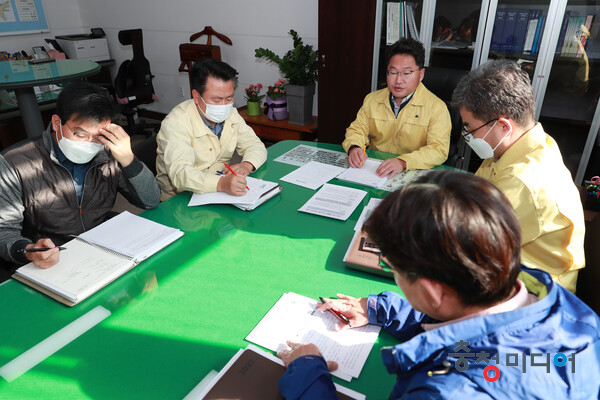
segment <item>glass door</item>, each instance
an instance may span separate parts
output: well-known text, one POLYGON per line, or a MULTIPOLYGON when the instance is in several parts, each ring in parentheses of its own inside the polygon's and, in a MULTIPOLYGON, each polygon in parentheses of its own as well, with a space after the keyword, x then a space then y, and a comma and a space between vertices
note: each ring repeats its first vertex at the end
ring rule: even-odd
POLYGON ((451 0, 436 0, 432 12, 431 17, 432 24, 430 28, 431 34, 427 48, 430 50, 428 56, 430 66, 457 69, 469 71, 475 66, 474 60, 478 49, 477 43, 481 41, 483 34, 481 27, 485 26, 486 15, 488 6, 487 1, 475 0, 467 0, 459 2, 451 0))
POLYGON ((600 175, 600 154, 595 143, 600 121, 598 121, 598 100, 600 96, 600 18, 600 1, 578 0, 569 0, 564 10, 556 20, 555 28, 556 46, 552 46, 553 53, 548 56, 552 61, 544 74, 543 101, 538 100, 538 116, 547 133, 556 140, 560 148, 565 164, 571 171, 576 184, 582 184, 584 179, 590 179, 592 175, 600 175))

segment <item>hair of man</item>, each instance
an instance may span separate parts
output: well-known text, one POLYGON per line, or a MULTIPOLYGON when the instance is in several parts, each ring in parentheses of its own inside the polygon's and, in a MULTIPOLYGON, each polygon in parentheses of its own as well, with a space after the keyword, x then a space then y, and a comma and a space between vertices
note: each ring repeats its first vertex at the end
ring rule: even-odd
POLYGON ((452 100, 452 106, 456 108, 464 107, 480 120, 487 121, 502 117, 511 119, 521 126, 530 126, 534 119, 536 106, 534 92, 527 74, 519 65, 512 61, 503 59, 488 61, 466 75, 459 83, 453 93, 452 100))
POLYGON ((410 38, 402 38, 387 48, 386 53, 386 66, 389 65, 391 58, 396 55, 400 54, 411 55, 415 60, 416 65, 420 69, 424 67, 425 51, 422 43, 414 39, 410 38))
POLYGON ((235 87, 237 87, 238 79, 238 72, 228 64, 222 61, 213 59, 201 59, 193 64, 190 74, 192 89, 195 89, 202 96, 206 90, 207 81, 209 76, 225 81, 233 81, 235 87))
POLYGON ((465 305, 492 305, 508 298, 515 286, 520 267, 521 232, 519 223, 509 201, 499 189, 485 179, 456 171, 432 171, 398 190, 387 195, 366 221, 364 228, 396 271, 412 282, 419 278, 426 278, 444 283, 455 290, 465 305))
POLYGON ((62 89, 57 99, 56 106, 56 113, 60 118, 63 125, 71 119, 95 123, 99 123, 107 120, 112 121, 117 113, 117 107, 114 100, 110 96, 106 89, 91 83, 82 81, 71 83, 62 89))

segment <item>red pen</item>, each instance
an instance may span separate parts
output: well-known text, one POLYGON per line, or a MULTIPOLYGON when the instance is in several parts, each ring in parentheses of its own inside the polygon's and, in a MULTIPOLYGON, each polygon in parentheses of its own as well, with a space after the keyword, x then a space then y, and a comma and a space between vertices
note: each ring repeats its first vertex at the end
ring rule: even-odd
MULTIPOLYGON (((351 327, 350 321, 349 320, 345 315, 340 312, 331 309, 328 311, 330 311, 339 319, 350 327, 351 327)), ((324 305, 326 302, 323 297, 319 297, 320 300, 324 305)))
MULTIPOLYGON (((235 176, 237 176, 237 174, 230 168, 228 164, 224 162, 223 165, 224 163, 224 165, 229 171, 230 172, 235 176)), ((248 186, 245 187, 247 188, 245 189, 250 190, 248 186)))

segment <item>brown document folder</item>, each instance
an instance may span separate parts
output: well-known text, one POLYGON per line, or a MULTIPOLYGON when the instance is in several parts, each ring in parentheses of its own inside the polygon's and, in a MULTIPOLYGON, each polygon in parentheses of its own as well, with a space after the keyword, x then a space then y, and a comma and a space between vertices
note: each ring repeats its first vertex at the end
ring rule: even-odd
MULTIPOLYGON (((250 349, 245 349, 240 356, 231 366, 207 394, 204 398, 206 400, 232 400, 236 399, 243 400, 283 400, 278 388, 278 382, 285 372, 285 367, 273 361, 250 349)), ((345 400, 353 399, 345 394, 337 393, 338 398, 345 400)))

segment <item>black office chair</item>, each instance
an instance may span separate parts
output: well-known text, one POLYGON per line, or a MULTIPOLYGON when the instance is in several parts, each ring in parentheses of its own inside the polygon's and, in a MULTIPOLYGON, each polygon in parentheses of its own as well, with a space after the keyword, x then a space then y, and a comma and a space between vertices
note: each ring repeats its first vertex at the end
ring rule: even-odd
POLYGON ((136 124, 134 117, 137 112, 137 107, 142 104, 149 104, 153 102, 157 99, 155 95, 152 83, 153 76, 150 69, 149 61, 145 58, 143 48, 143 38, 141 29, 135 29, 131 30, 123 30, 118 33, 119 40, 122 45, 132 45, 133 51, 133 58, 130 60, 125 60, 120 66, 115 80, 114 87, 115 93, 122 112, 127 118, 127 125, 125 129, 130 135, 139 134, 151 135, 153 133, 148 129, 158 130, 159 124, 136 124))
POLYGON ((451 131, 451 140, 448 158, 444 165, 466 170, 468 166, 462 164, 465 159, 466 144, 462 138, 461 132, 462 128, 462 120, 458 111, 450 106, 453 91, 464 76, 468 74, 468 71, 462 70, 438 67, 427 67, 424 75, 423 84, 433 93, 446 103, 450 114, 452 126, 451 131))

